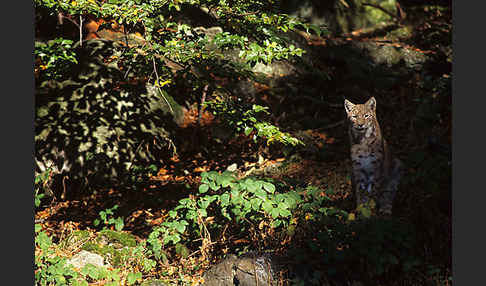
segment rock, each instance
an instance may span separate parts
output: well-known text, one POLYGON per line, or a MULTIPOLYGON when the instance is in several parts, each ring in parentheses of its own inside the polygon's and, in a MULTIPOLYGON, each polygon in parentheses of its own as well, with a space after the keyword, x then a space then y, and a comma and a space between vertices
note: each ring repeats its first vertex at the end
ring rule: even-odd
POLYGON ((394 20, 391 16, 380 9, 367 5, 363 5, 363 3, 379 6, 396 16, 396 0, 369 0, 365 1, 361 0, 331 1, 295 0, 284 0, 281 5, 284 12, 297 16, 317 25, 325 25, 332 31, 339 33, 348 33, 355 30, 363 29, 379 25, 384 22, 394 20))
POLYGON ((276 258, 270 255, 258 255, 250 254, 242 257, 236 262, 235 267, 235 280, 238 281, 238 285, 244 286, 273 285, 278 285, 278 276, 276 275, 282 267, 279 265, 276 258))
POLYGON ((106 267, 111 266, 108 264, 104 265, 104 260, 102 256, 101 255, 82 250, 67 261, 67 264, 69 264, 76 268, 82 268, 87 264, 91 264, 95 266, 102 267, 106 267))
POLYGON ((203 277, 204 281, 203 286, 231 286, 235 284, 233 283, 234 277, 234 272, 233 268, 238 259, 235 255, 230 255, 219 263, 213 266, 205 273, 203 277))
POLYGON ((232 163, 234 164, 229 165, 226 170, 231 172, 235 172, 237 170, 238 166, 236 163, 232 163))
POLYGON ((263 254, 249 253, 238 258, 234 255, 231 255, 219 263, 210 268, 203 276, 205 286, 230 286, 234 285, 245 286, 257 286, 278 285, 278 276, 277 274, 282 268, 278 258, 270 254, 263 254))
POLYGON ((53 172, 53 179, 58 181, 53 189, 56 194, 62 191, 65 177, 69 177, 69 180, 78 180, 91 185, 102 184, 106 185, 122 177, 133 164, 140 164, 162 160, 161 155, 166 154, 170 143, 168 130, 181 120, 183 115, 180 107, 170 95, 160 93, 153 85, 123 84, 124 75, 115 64, 104 64, 103 59, 118 52, 116 45, 112 42, 100 40, 88 40, 79 49, 79 65, 72 69, 69 79, 53 85, 42 81, 36 90, 35 149, 36 175, 44 172, 49 169, 53 172))

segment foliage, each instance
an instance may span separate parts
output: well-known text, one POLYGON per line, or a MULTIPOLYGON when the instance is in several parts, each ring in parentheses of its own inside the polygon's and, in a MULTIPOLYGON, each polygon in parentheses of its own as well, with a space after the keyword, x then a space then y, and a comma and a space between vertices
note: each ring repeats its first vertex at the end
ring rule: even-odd
POLYGON ((253 139, 257 142, 257 138, 265 138, 267 145, 273 142, 279 142, 288 145, 295 146, 299 144, 304 144, 302 141, 290 135, 289 133, 280 131, 278 127, 262 120, 258 119, 258 113, 264 113, 269 114, 268 107, 252 104, 251 107, 247 106, 239 97, 236 101, 224 100, 217 100, 205 102, 207 107, 216 115, 218 115, 223 118, 226 123, 237 133, 243 133, 247 136, 254 133, 253 139))
POLYGON ((143 166, 133 165, 131 169, 130 176, 131 181, 135 184, 138 183, 145 181, 151 176, 152 176, 157 173, 157 166, 153 164, 148 165, 150 166, 143 166))
POLYGON ((53 192, 50 190, 49 183, 51 174, 51 170, 47 168, 47 170, 35 176, 34 183, 34 204, 35 208, 39 208, 41 204, 41 200, 46 196, 46 193, 53 192))
POLYGON ((70 180, 77 180, 88 186, 101 185, 105 186, 110 182, 121 182, 130 177, 126 175, 132 165, 162 160, 160 154, 170 154, 174 149, 165 126, 170 124, 164 109, 165 105, 157 94, 143 85, 132 85, 122 82, 123 74, 113 66, 104 63, 105 57, 115 56, 117 47, 106 41, 87 41, 83 47, 79 47, 80 63, 73 72, 76 76, 61 82, 55 81, 40 83, 36 99, 35 136, 36 162, 40 171, 51 167, 55 178, 68 175, 70 180))
POLYGON ((206 59, 217 59, 222 56, 221 52, 217 52, 209 47, 214 46, 222 48, 237 47, 241 49, 240 54, 241 58, 250 65, 262 61, 269 64, 275 59, 287 59, 294 56, 302 56, 303 50, 292 45, 287 45, 288 41, 282 33, 299 28, 319 34, 323 33, 319 26, 304 23, 295 18, 285 14, 279 14, 274 2, 270 0, 249 4, 242 1, 234 1, 230 4, 226 1, 207 0, 199 1, 188 0, 178 1, 143 0, 139 1, 113 1, 101 2, 84 0, 76 1, 69 1, 35 0, 36 7, 43 7, 53 11, 61 11, 69 15, 91 15, 108 19, 113 19, 130 30, 143 27, 144 35, 149 44, 144 47, 148 57, 155 54, 166 57, 182 65, 190 64, 195 65, 206 59), (212 21, 222 27, 226 32, 217 34, 213 39, 208 35, 197 33, 197 27, 184 23, 177 22, 171 19, 180 18, 182 13, 191 9, 197 9, 205 12, 212 21))
MULTIPOLYGON (((259 235, 266 240, 286 241, 296 235, 307 242, 307 246, 293 249, 298 260, 303 251, 307 260, 310 253, 320 254, 316 257, 328 270, 327 274, 332 277, 346 275, 356 276, 356 279, 372 279, 397 272, 410 273, 421 263, 416 252, 415 230, 409 225, 395 220, 376 218, 357 218, 354 214, 328 205, 330 200, 327 196, 333 194, 332 190, 324 191, 311 186, 302 189, 286 190, 282 184, 252 177, 238 179, 230 172, 219 173, 212 171, 203 174, 199 188, 199 195, 182 199, 174 209, 169 211, 167 219, 159 227, 155 227, 147 240, 151 249, 158 259, 165 255, 164 246, 175 246, 176 252, 180 253, 190 241, 197 241, 198 236, 202 242, 199 247, 202 252, 209 251, 210 246, 220 242, 213 240, 224 229, 231 229, 231 225, 237 225, 237 236, 250 230, 250 236, 259 235), (349 265, 355 265, 352 273, 349 265)), ((257 243, 265 244, 265 240, 257 243)))
POLYGON ((74 236, 86 236, 85 232, 70 235, 67 239, 57 244, 53 243, 51 238, 42 230, 40 225, 36 225, 35 230, 36 234, 35 239, 36 246, 35 265, 35 279, 36 285, 88 285, 94 282, 103 283, 103 285, 121 285, 121 280, 126 280, 127 285, 131 285, 141 281, 142 273, 149 273, 155 266, 155 261, 147 258, 147 251, 144 243, 137 244, 134 239, 120 232, 105 230, 101 231, 95 241, 104 236, 110 237, 110 244, 115 241, 119 243, 123 243, 123 249, 115 250, 112 246, 106 245, 104 247, 102 242, 92 242, 90 238, 84 239, 84 244, 83 249, 88 249, 104 256, 112 257, 113 261, 117 267, 116 269, 95 266, 91 264, 87 264, 80 269, 75 269, 66 263, 67 259, 60 255, 63 251, 70 251, 72 243, 79 243, 79 241, 71 241, 74 236), (113 251, 109 251, 103 248, 109 248, 113 251), (132 271, 135 269, 141 269, 141 271, 132 271), (94 247, 95 244, 98 248, 94 247))
POLYGON ((200 195, 196 197, 191 196, 180 200, 178 206, 169 212, 169 218, 160 227, 156 227, 150 235, 148 241, 156 253, 160 251, 163 245, 176 245, 184 239, 192 240, 198 237, 209 242, 214 233, 231 224, 237 224, 242 232, 251 228, 256 225, 283 230, 293 228, 299 219, 305 220, 309 213, 319 213, 325 216, 343 215, 347 213, 330 207, 323 206, 327 198, 318 195, 323 191, 310 187, 308 189, 296 191, 288 190, 284 192, 277 189, 277 185, 267 180, 250 177, 238 180, 231 172, 226 171, 221 174, 212 171, 203 173, 199 190, 200 195))
POLYGON ((71 68, 78 63, 77 56, 72 48, 73 40, 61 38, 57 38, 46 43, 36 41, 34 51, 35 57, 39 60, 36 63, 36 70, 41 76, 38 81, 49 79, 61 80, 66 78, 71 68))
POLYGON ((72 268, 66 265, 66 259, 55 255, 55 252, 51 238, 42 230, 40 225, 36 224, 35 227, 35 244, 38 249, 35 256, 35 279, 36 285, 52 285, 53 282, 57 285, 68 285, 68 281, 73 281, 79 276, 72 268))
POLYGON ((103 229, 107 229, 105 228, 110 225, 114 225, 114 226, 117 231, 121 231, 122 230, 124 225, 123 218, 121 217, 113 217, 114 213, 114 211, 118 209, 118 205, 114 205, 114 206, 105 210, 99 212, 99 215, 100 219, 95 219, 93 222, 94 226, 99 226, 102 222, 103 226, 104 224, 103 229))
MULTIPOLYGON (((176 152, 170 134, 174 127, 166 118, 146 111, 161 105, 165 115, 180 116, 180 107, 176 108, 179 103, 188 99, 192 102, 199 101, 204 87, 210 85, 208 97, 209 102, 214 91, 228 95, 235 93, 231 86, 214 86, 212 75, 222 76, 234 82, 254 78, 253 66, 257 63, 270 64, 277 60, 291 60, 302 56, 304 51, 291 42, 289 34, 298 29, 317 34, 324 32, 320 27, 305 23, 296 18, 279 12, 278 6, 271 0, 248 3, 244 1, 187 0, 177 1, 144 0, 130 1, 97 1, 89 0, 69 1, 35 0, 34 4, 38 11, 65 18, 80 26, 82 18, 97 17, 105 19, 105 27, 115 23, 123 28, 126 37, 131 32, 139 32, 144 39, 134 43, 97 44, 79 39, 58 39, 49 44, 37 44, 35 53, 41 62, 48 61, 48 69, 39 70, 38 86, 42 88, 42 95, 36 103, 36 156, 46 160, 59 161, 58 155, 53 155, 51 150, 70 150, 64 159, 72 166, 70 179, 85 177, 90 185, 96 181, 107 182, 107 178, 92 178, 91 174, 112 174, 111 179, 124 176, 123 166, 132 165, 136 159, 143 163, 160 161, 158 152, 176 152), (147 97, 143 88, 134 89, 118 82, 134 80, 147 86, 147 97), (147 133, 154 135, 156 144, 147 152, 143 145, 148 145, 147 133), (62 80, 68 75, 70 80, 47 85, 44 80, 62 80), (84 118, 94 111, 102 117, 93 120, 84 118), (63 71, 69 64, 77 64, 69 73, 63 71), (65 110, 75 110, 66 119, 65 110), (145 116, 137 116, 134 123, 133 116, 142 112, 145 116), (90 169, 79 173, 77 169, 90 169), (64 118, 61 123, 56 118, 64 118), (186 90, 181 97, 181 90, 186 90)), ((240 122, 236 130, 249 135, 254 129, 256 137, 265 137, 268 144, 274 141, 292 145, 300 144, 298 140, 267 121, 256 120, 255 113, 263 111, 263 107, 241 108, 228 102, 226 111, 217 114, 224 120, 228 112, 237 117, 231 124, 240 122)), ((242 102, 249 100, 241 95, 242 102)))

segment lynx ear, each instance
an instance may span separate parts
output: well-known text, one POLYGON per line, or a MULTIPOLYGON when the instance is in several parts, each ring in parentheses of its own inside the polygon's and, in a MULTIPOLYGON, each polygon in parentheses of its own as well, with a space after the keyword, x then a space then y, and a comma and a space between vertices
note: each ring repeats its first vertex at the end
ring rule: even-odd
POLYGON ((365 105, 371 109, 371 110, 375 111, 376 109, 376 99, 373 97, 372 97, 364 104, 367 104, 365 105))
POLYGON ((349 101, 346 99, 345 98, 344 105, 345 109, 347 113, 349 113, 354 105, 354 104, 349 101))

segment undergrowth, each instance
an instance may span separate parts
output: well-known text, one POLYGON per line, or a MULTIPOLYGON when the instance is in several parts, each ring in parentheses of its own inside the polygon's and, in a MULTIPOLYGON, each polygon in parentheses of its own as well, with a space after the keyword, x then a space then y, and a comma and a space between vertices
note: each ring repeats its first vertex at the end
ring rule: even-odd
POLYGON ((316 266, 316 272, 333 281, 361 281, 365 283, 395 281, 425 282, 434 275, 445 280, 449 279, 440 268, 429 263, 421 254, 417 230, 413 224, 396 218, 363 217, 351 210, 340 209, 334 205, 330 197, 333 193, 332 189, 322 190, 313 186, 299 187, 267 178, 251 177, 240 178, 228 171, 220 173, 212 171, 202 173, 198 192, 181 199, 174 208, 166 213, 164 221, 153 229, 146 239, 138 241, 122 230, 123 224, 117 228, 115 220, 117 206, 100 212, 100 219, 107 225, 90 239, 85 233, 83 242, 78 244, 79 248, 106 256, 111 266, 106 268, 87 265, 81 269, 74 269, 66 264, 67 257, 60 255, 62 245, 65 249, 68 241, 75 241, 72 236, 55 245, 40 226, 36 224, 36 284, 41 285, 86 285, 92 282, 101 281, 107 285, 130 285, 148 278, 161 278, 170 283, 186 285, 199 285, 202 271, 207 268, 216 257, 231 253, 242 254, 251 251, 272 251, 281 253, 293 258, 291 264, 309 263, 316 266), (430 278, 417 273, 430 273, 430 278))

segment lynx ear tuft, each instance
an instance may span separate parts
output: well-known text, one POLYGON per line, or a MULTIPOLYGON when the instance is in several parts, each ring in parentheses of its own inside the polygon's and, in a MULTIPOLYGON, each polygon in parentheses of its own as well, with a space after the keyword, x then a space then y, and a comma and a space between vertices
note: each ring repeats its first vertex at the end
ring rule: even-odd
POLYGON ((354 104, 349 101, 350 100, 345 99, 344 102, 344 106, 347 113, 349 113, 354 105, 354 104))
POLYGON ((375 111, 376 109, 376 99, 373 97, 372 97, 365 103, 371 110, 375 111))

